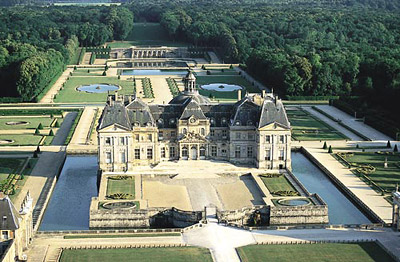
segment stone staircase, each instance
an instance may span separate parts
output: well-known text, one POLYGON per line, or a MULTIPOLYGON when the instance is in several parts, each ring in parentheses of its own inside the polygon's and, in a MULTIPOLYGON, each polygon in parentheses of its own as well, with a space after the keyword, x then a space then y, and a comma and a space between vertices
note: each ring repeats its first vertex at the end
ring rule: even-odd
POLYGON ((49 249, 46 255, 44 262, 58 262, 61 256, 62 250, 62 248, 56 248, 52 249, 49 249))

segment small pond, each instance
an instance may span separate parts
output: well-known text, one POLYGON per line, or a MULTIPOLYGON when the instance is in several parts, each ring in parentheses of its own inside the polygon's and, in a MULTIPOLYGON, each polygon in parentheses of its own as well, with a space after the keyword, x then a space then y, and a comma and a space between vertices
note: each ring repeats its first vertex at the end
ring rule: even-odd
POLYGON ((89 85, 83 85, 76 88, 77 91, 91 93, 106 93, 109 91, 115 91, 120 89, 119 87, 115 85, 103 84, 93 84, 89 85))
POLYGON ((141 69, 136 69, 132 70, 123 70, 121 74, 122 75, 135 75, 139 76, 148 75, 185 75, 187 74, 187 70, 156 70, 151 69, 147 70, 141 69))
POLYGON ((278 200, 278 202, 280 205, 289 206, 302 206, 311 204, 311 202, 307 199, 280 199, 282 200, 278 200))
POLYGON ((329 220, 330 224, 369 224, 372 222, 336 187, 333 183, 320 169, 311 162, 301 153, 297 152, 292 152, 292 169, 293 173, 307 189, 311 193, 316 193, 327 203, 329 220))
POLYGON ((66 160, 54 190, 46 210, 39 230, 44 231, 79 230, 89 230, 89 210, 92 197, 96 197, 98 193, 97 186, 97 177, 98 165, 96 156, 68 156, 66 160))
POLYGON ((211 91, 226 92, 241 90, 245 89, 244 88, 238 85, 230 84, 218 83, 214 83, 212 84, 202 85, 201 88, 202 89, 211 91))

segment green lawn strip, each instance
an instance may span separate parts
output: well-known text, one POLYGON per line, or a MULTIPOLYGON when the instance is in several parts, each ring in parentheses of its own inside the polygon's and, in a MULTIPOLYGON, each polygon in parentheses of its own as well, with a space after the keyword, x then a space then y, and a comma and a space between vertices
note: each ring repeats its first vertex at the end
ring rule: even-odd
POLYGON ((197 84, 202 85, 216 83, 234 84, 239 85, 243 87, 250 93, 260 93, 261 91, 256 87, 252 86, 252 84, 240 76, 236 75, 219 76, 215 76, 211 75, 209 76, 198 76, 197 79, 197 84))
POLYGON ((80 55, 82 48, 78 48, 76 51, 75 55, 70 59, 72 60, 68 62, 72 65, 75 65, 79 64, 80 55))
POLYGON ((254 245, 237 248, 240 257, 242 262, 262 262, 266 261, 271 262, 315 262, 319 261, 352 262, 395 262, 379 245, 373 242, 368 242, 366 243, 351 243, 347 244, 337 243, 311 244, 287 245, 254 245))
POLYGON ((134 199, 135 197, 135 180, 133 179, 123 179, 119 180, 113 179, 108 179, 107 182, 107 191, 106 195, 109 196, 115 194, 128 194, 132 196, 127 198, 128 199, 134 199))
POLYGON ((133 29, 127 37, 126 40, 129 41, 146 41, 150 40, 157 41, 172 41, 167 31, 158 23, 134 23, 133 29))
POLYGON ((0 145, 1 146, 26 146, 31 145, 35 146, 38 145, 42 137, 41 135, 21 135, 15 134, 3 135, 4 134, 0 135, 0 140, 11 140, 15 141, 13 143, 1 144, 0 145))
POLYGON ((107 47, 108 46, 112 48, 128 48, 132 46, 158 46, 177 47, 184 47, 188 46, 188 43, 182 42, 165 41, 157 40, 137 40, 133 41, 119 41, 107 43, 107 47))
MULTIPOLYGON (((13 130, 32 129, 36 129, 40 123, 42 124, 43 128, 49 128, 50 124, 52 123, 53 119, 49 117, 16 117, 10 118, 6 117, 8 118, 0 118, 0 130, 13 130), (28 122, 28 124, 18 125, 8 125, 5 123, 10 122, 18 122, 21 121, 28 122)), ((58 124, 61 124, 62 119, 60 119, 58 124)))
POLYGON ((66 235, 65 234, 64 239, 71 239, 90 238, 120 238, 139 237, 156 237, 175 236, 179 236, 182 234, 178 233, 169 232, 167 233, 142 233, 122 234, 114 234, 110 235, 102 234, 97 234, 77 235, 66 235))
POLYGON ((59 92, 56 96, 54 101, 59 103, 62 102, 105 102, 107 98, 107 93, 92 93, 80 92, 75 89, 81 85, 100 84, 112 84, 120 86, 122 88, 118 92, 121 94, 133 95, 133 82, 131 81, 121 80, 116 77, 70 77, 65 84, 64 89, 59 92))
POLYGON ((233 69, 223 69, 223 71, 220 69, 209 69, 205 71, 209 71, 211 76, 224 75, 239 75, 239 73, 233 69))
POLYGON ((0 158, 0 182, 7 178, 11 173, 16 173, 21 168, 23 163, 25 162, 25 158, 19 158, 15 157, 17 158, 0 158))
POLYGON ((321 120, 313 116, 307 112, 302 110, 287 110, 287 114, 292 127, 292 135, 295 140, 339 140, 348 139, 347 137, 332 127, 321 120))
POLYGON ((104 69, 76 69, 78 70, 73 71, 72 76, 102 76, 104 69), (87 71, 89 70, 89 72, 87 71))
POLYGON ((271 193, 279 191, 296 191, 296 190, 287 179, 284 175, 282 175, 278 177, 268 177, 260 176, 261 179, 265 185, 271 193))
POLYGON ((390 192, 396 188, 396 184, 400 184, 400 154, 395 154, 385 155, 379 154, 372 152, 351 152, 355 155, 347 157, 346 156, 346 160, 351 163, 354 163, 368 165, 375 167, 375 171, 371 173, 366 175, 370 179, 386 191, 390 192), (386 169, 384 166, 385 158, 387 158, 388 166, 386 169))
POLYGON ((117 261, 122 262, 129 261, 156 262, 154 261, 173 262, 212 262, 212 258, 209 250, 204 248, 190 247, 173 247, 169 248, 141 248, 119 249, 97 249, 75 250, 63 250, 60 260, 60 262, 78 262, 82 261, 89 262, 96 262, 100 261, 105 262, 112 262, 117 261))
POLYGON ((11 195, 10 194, 10 199, 13 200, 17 197, 24 185, 28 177, 31 173, 32 171, 39 159, 37 158, 31 158, 29 161, 29 163, 22 172, 23 176, 23 178, 22 180, 18 180, 16 186, 15 194, 11 195))

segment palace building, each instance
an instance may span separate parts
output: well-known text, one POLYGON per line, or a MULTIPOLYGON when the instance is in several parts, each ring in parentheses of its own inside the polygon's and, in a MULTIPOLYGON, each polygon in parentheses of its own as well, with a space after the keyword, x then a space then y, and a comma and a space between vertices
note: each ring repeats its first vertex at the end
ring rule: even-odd
POLYGON ((101 171, 120 172, 133 170, 135 166, 154 165, 161 162, 174 160, 191 161, 207 159, 227 161, 240 165, 254 165, 259 168, 272 169, 291 169, 291 138, 290 125, 282 101, 272 94, 248 94, 242 99, 235 103, 216 103, 199 94, 196 88, 196 79, 193 73, 189 72, 184 79, 186 90, 174 98, 166 105, 149 105, 134 96, 123 96, 116 93, 109 96, 98 125, 99 163, 101 171))

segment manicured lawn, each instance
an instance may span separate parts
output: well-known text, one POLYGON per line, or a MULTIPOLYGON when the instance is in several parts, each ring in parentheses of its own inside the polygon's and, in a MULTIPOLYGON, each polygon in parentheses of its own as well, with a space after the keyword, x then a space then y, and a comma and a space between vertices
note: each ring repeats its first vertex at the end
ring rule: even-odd
POLYGON ((210 73, 211 76, 218 75, 239 75, 238 72, 233 69, 222 69, 224 70, 218 69, 210 69, 205 71, 210 71, 211 75, 210 73))
POLYGON ((188 44, 179 42, 174 42, 169 36, 166 30, 158 23, 134 23, 133 29, 124 42, 117 42, 109 43, 110 48, 119 48, 128 47, 134 45, 153 45, 176 46, 185 46, 188 44))
POLYGON ((14 195, 10 195, 10 199, 13 200, 17 197, 24 185, 28 177, 31 173, 32 171, 39 159, 37 158, 31 158, 29 161, 29 163, 25 168, 22 173, 24 177, 22 180, 18 180, 16 187, 15 193, 14 195))
POLYGON ((302 141, 306 140, 342 140, 347 139, 347 137, 324 122, 303 110, 286 110, 287 114, 292 127, 292 135, 293 139, 302 141))
POLYGON ((320 262, 324 261, 329 262, 333 261, 338 262, 395 262, 387 253, 374 242, 370 242, 368 243, 359 243, 345 244, 337 243, 315 244, 285 245, 254 245, 242 247, 237 249, 242 262, 262 262, 266 261, 271 262, 320 262))
POLYGON ((204 248, 188 247, 174 248, 143 248, 121 249, 109 249, 75 250, 63 250, 61 257, 60 262, 96 262, 100 261, 105 262, 112 262, 116 261, 120 262, 129 261, 154 262, 158 261, 167 262, 211 262, 212 260, 209 250, 204 248))
POLYGON ((135 197, 135 182, 134 178, 132 179, 118 180, 112 179, 108 179, 107 182, 107 195, 111 195, 120 193, 124 194, 128 194, 133 195, 130 197, 126 199, 134 199, 135 197))
POLYGON ((34 145, 34 146, 38 145, 42 137, 43 136, 37 135, 24 135, 10 134, 8 135, 0 135, 0 140, 6 139, 8 140, 12 140, 15 142, 8 144, 0 144, 0 146, 19 146, 19 145, 23 146, 30 145, 34 145))
POLYGON ((75 89, 81 85, 98 84, 113 84, 121 86, 121 90, 117 91, 121 94, 133 95, 133 82, 131 81, 120 80, 116 77, 70 77, 66 83, 64 88, 56 97, 55 102, 105 102, 107 98, 107 93, 92 93, 80 92, 75 89))
POLYGON ((20 168, 21 170, 23 163, 27 160, 24 158, 0 158, 0 182, 5 179, 7 178, 10 173, 14 173, 20 171, 20 168))
POLYGON ((260 176, 261 179, 265 185, 271 193, 279 191, 296 191, 294 187, 291 184, 286 178, 284 175, 282 175, 278 177, 268 177, 260 176))
POLYGON ((68 235, 64 236, 64 239, 70 239, 89 238, 118 238, 137 237, 154 237, 173 236, 179 236, 182 234, 178 233, 170 232, 172 233, 141 233, 123 234, 103 235, 96 234, 84 235, 68 235))
POLYGON ((400 184, 400 154, 395 154, 385 155, 372 152, 355 152, 345 158, 348 162, 366 165, 372 165, 376 170, 366 176, 386 191, 390 192, 394 190, 396 186, 396 184, 400 184), (385 157, 387 160, 388 164, 387 168, 384 168, 385 157))
POLYGON ((73 70, 72 76, 102 76, 104 69, 103 68, 99 69, 98 68, 94 68, 92 69, 78 69, 74 71, 73 70), (89 72, 87 71, 89 70, 89 72))
MULTIPOLYGON (((36 129, 40 123, 41 123, 44 129, 49 128, 49 127, 53 120, 49 117, 14 117, 12 118, 0 118, 0 130, 13 130, 32 129, 36 129), (23 121, 28 122, 28 124, 20 125, 8 125, 5 123, 10 122, 20 122, 18 121, 23 121)), ((63 119, 61 117, 59 120, 58 118, 58 123, 61 125, 63 119)))

